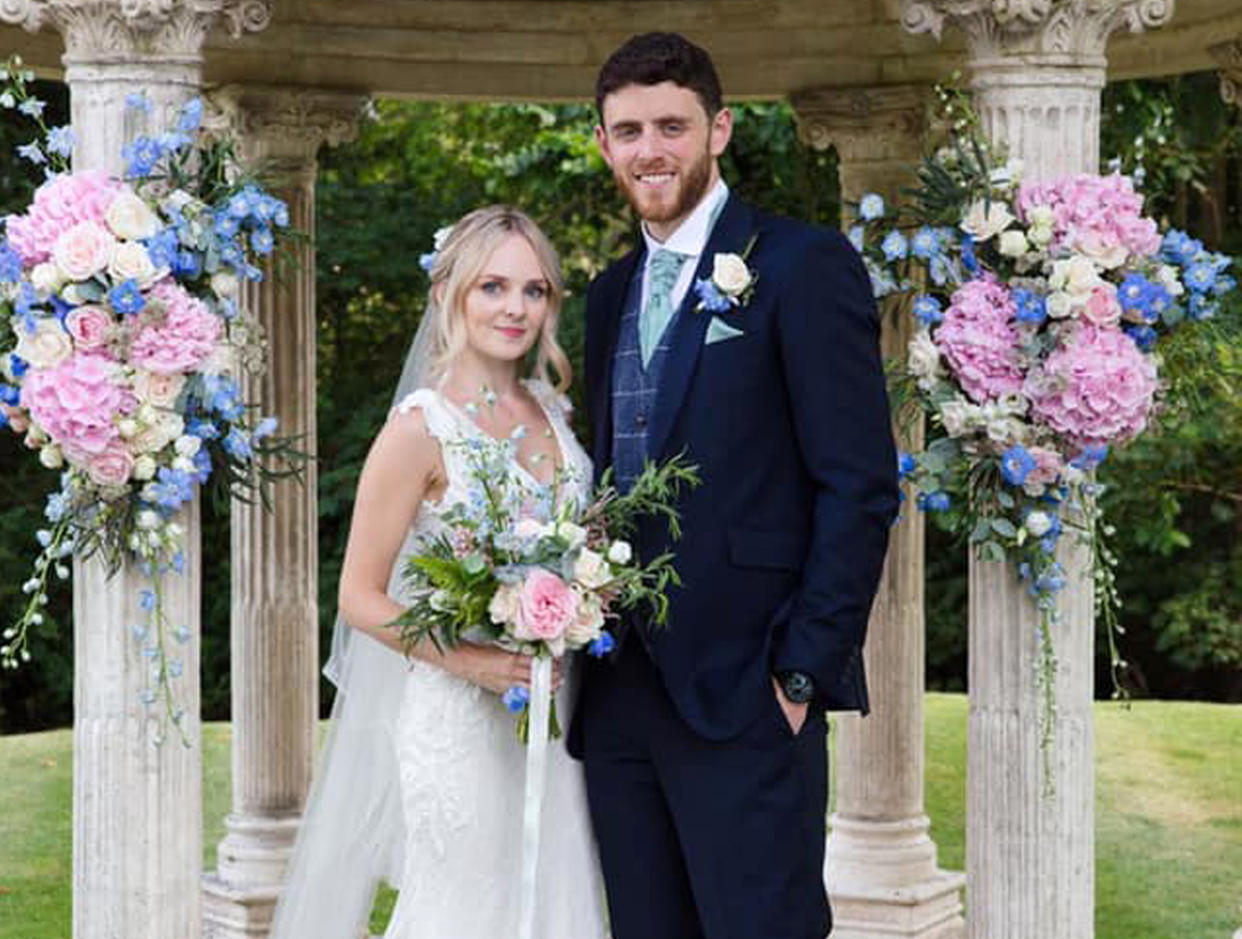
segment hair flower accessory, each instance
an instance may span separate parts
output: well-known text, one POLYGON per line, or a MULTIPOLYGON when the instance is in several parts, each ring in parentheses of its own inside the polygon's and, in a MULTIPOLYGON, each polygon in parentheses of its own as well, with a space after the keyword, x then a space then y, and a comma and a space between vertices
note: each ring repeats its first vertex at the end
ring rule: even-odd
POLYGON ((725 312, 734 307, 741 308, 748 303, 758 280, 758 275, 751 270, 747 262, 756 240, 757 235, 750 240, 741 254, 725 252, 714 255, 712 277, 697 279, 694 286, 698 299, 695 311, 717 313, 725 312))
POLYGON ((452 226, 445 226, 437 229, 433 237, 433 250, 420 256, 419 263, 424 271, 430 274, 442 249, 447 242, 448 238, 452 231, 452 226))

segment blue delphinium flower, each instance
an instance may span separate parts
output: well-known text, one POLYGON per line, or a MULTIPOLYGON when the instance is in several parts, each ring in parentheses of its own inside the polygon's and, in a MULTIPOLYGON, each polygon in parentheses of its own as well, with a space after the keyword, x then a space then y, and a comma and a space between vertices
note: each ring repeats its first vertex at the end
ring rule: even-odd
POLYGON ((1005 451, 1002 457, 1001 468, 1004 479, 1012 486, 1020 486, 1024 484, 1028 475, 1037 468, 1037 461, 1022 445, 1014 445, 1005 451))
POLYGON ((17 386, 6 384, 0 384, 0 403, 10 406, 17 406, 20 401, 20 390, 17 386))
POLYGON ((1084 447, 1082 451, 1070 461, 1070 465, 1078 469, 1088 471, 1097 467, 1106 459, 1109 449, 1108 444, 1091 444, 1084 447))
POLYGON ((197 251, 183 249, 177 252, 172 267, 172 271, 178 278, 192 279, 197 278, 202 271, 202 259, 197 251))
POLYGON ((930 325, 940 322, 944 319, 940 301, 934 297, 926 294, 917 296, 912 307, 913 315, 922 323, 930 325))
POLYGON ((125 102, 125 108, 138 111, 144 113, 150 113, 152 106, 150 99, 146 96, 145 92, 132 92, 126 95, 125 102))
POLYGON ((929 274, 934 284, 941 286, 947 283, 953 275, 953 268, 948 258, 942 254, 937 254, 930 258, 928 270, 929 274))
POLYGON ((206 483, 209 479, 213 470, 210 454, 206 449, 199 449, 191 459, 194 466, 193 477, 196 482, 200 484, 206 483))
POLYGON ((156 598, 153 590, 147 589, 142 589, 139 594, 139 600, 141 608, 145 611, 150 611, 155 608, 156 598))
POLYGON ((1058 563, 1054 563, 1037 578, 1032 586, 1033 593, 1042 594, 1054 594, 1062 590, 1067 582, 1064 568, 1058 563))
POLYGON ((27 160, 36 165, 40 165, 46 163, 46 157, 40 148, 37 143, 33 142, 16 147, 16 151, 20 157, 27 160))
POLYGON ((917 497, 916 502, 918 508, 927 511, 946 511, 950 507, 951 501, 948 493, 941 491, 937 491, 929 494, 921 494, 917 497))
POLYGON ((1152 348, 1156 341, 1157 335, 1154 329, 1148 325, 1125 324, 1122 328, 1125 333, 1130 336, 1140 350, 1147 351, 1152 348))
POLYGON ((1117 295, 1118 301, 1123 310, 1132 311, 1146 315, 1149 308, 1151 291, 1153 284, 1141 274, 1136 272, 1128 275, 1117 289, 1117 295))
POLYGON ((112 307, 119 313, 125 315, 132 315, 141 311, 145 305, 145 300, 135 279, 129 278, 113 288, 108 295, 112 307))
POLYGON ((0 283, 15 283, 20 280, 22 271, 22 263, 20 255, 8 242, 0 242, 0 283))
POLYGON ((258 227, 251 232, 251 245, 257 253, 265 255, 271 253, 274 247, 274 239, 271 230, 266 227, 258 227))
POLYGON ((965 270, 972 275, 978 273, 980 266, 975 253, 975 244, 973 236, 967 233, 963 233, 960 240, 960 249, 962 265, 965 270))
POLYGON ((1204 294, 1192 293, 1188 300, 1187 309, 1189 318, 1196 320, 1201 320, 1213 317, 1219 309, 1219 304, 1216 298, 1204 294))
POLYGON ((37 119, 41 117, 46 107, 46 103, 40 99, 34 98, 29 98, 22 102, 18 107, 19 112, 29 117, 37 119))
POLYGON ((502 702, 509 712, 514 713, 519 713, 526 709, 529 703, 530 697, 530 693, 526 687, 520 685, 516 685, 509 688, 502 696, 502 702))
POLYGON ((609 631, 602 631, 598 638, 589 643, 587 650, 588 655, 598 658, 602 658, 611 652, 615 647, 615 639, 609 631))
POLYGON ((881 244, 881 249, 886 259, 890 261, 905 259, 908 255, 908 240, 899 230, 893 229, 886 235, 881 244))
POLYGON ((48 152, 66 158, 70 158, 76 139, 73 130, 68 124, 50 129, 47 139, 47 146, 48 152))
POLYGON ((287 227, 290 222, 288 207, 284 201, 274 197, 268 196, 264 198, 271 204, 271 221, 279 227, 287 227))
POLYGON ((27 281, 22 281, 19 285, 18 293, 14 300, 14 308, 17 315, 23 319, 23 326, 27 333, 33 334, 36 330, 36 325, 34 313, 39 304, 39 297, 32 284, 27 281))
POLYGON ((1197 293, 1204 293, 1212 289, 1216 279, 1216 272, 1211 264, 1206 262, 1197 262, 1188 268, 1183 275, 1183 281, 1190 290, 1197 293))
POLYGON ((177 253, 180 249, 177 233, 173 227, 166 227, 145 241, 149 257, 153 265, 159 268, 164 267, 173 268, 177 253))
POLYGON ((19 380, 25 375, 29 368, 29 363, 15 353, 10 353, 9 362, 9 367, 12 374, 15 379, 19 380))
POLYGON ((695 280, 695 292, 703 309, 713 313, 725 312, 730 309, 731 303, 728 297, 720 292, 710 278, 700 278, 695 280))
POLYGON ((187 422, 186 434, 196 436, 203 440, 217 439, 221 434, 215 424, 200 418, 192 418, 187 422))
POLYGON ((1160 284, 1151 284, 1148 293, 1148 305, 1145 318, 1148 323, 1154 322, 1161 318, 1169 309, 1173 302, 1172 296, 1166 287, 1160 284))
POLYGON ((1011 295, 1016 307, 1015 319, 1020 322, 1036 324, 1042 323, 1047 317, 1046 301, 1044 297, 1024 288, 1017 288, 1012 291, 1011 295))
POLYGON ((847 233, 847 238, 856 251, 860 253, 864 250, 864 228, 860 225, 855 225, 850 227, 847 233))
POLYGON ((219 246, 220 260, 223 263, 236 268, 244 264, 244 253, 240 245, 234 240, 223 240, 219 246))
POLYGON ((126 175, 131 177, 142 178, 149 176, 159 161, 164 155, 164 149, 160 142, 146 135, 138 137, 132 142, 124 147, 123 156, 126 161, 126 175))
POLYGON ((1170 230, 1165 236, 1162 242, 1161 252, 1165 259, 1184 266, 1192 264, 1203 249, 1202 243, 1179 230, 1170 230))
POLYGON ((231 238, 239 233, 240 225, 239 220, 228 212, 218 211, 213 216, 215 233, 224 238, 231 238))
POLYGON ((223 440, 223 446, 226 452, 236 460, 249 460, 253 455, 251 443, 244 433, 237 428, 232 428, 223 440))
POLYGON ((859 205, 859 214, 861 218, 867 221, 871 221, 883 217, 885 210, 885 204, 883 199, 879 194, 873 193, 868 193, 862 196, 859 205))
POLYGON ((910 239, 910 252, 914 257, 929 260, 941 251, 940 238, 935 230, 927 225, 917 230, 910 239))
POLYGON ((185 133, 192 133, 200 127, 203 115, 203 102, 201 97, 196 96, 185 102, 180 111, 178 122, 178 129, 185 133))
POLYGON ((278 426, 278 418, 270 416, 264 418, 259 421, 254 430, 252 436, 252 440, 260 440, 273 434, 278 426))
POLYGON ((905 478, 914 473, 917 468, 917 461, 913 455, 907 452, 899 452, 898 457, 898 472, 899 478, 905 478))
POLYGON ((48 521, 54 524, 62 520, 68 508, 68 497, 62 492, 51 492, 47 497, 44 514, 48 521))
POLYGON ((421 254, 419 260, 419 264, 422 269, 429 274, 434 266, 438 253, 434 252, 426 252, 421 254))

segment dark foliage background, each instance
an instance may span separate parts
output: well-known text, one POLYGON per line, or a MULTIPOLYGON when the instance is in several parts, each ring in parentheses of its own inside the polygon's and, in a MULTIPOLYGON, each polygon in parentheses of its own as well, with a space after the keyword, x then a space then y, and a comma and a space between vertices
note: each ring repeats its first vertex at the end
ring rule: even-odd
MULTIPOLYGON (((583 295, 592 275, 631 244, 634 225, 593 145, 589 106, 459 105, 384 101, 353 144, 322 153, 317 193, 318 375, 321 638, 326 650, 354 486, 369 443, 385 417, 408 343, 423 309, 426 281, 417 263, 437 228, 485 202, 511 202, 524 208, 543 225, 562 255, 570 292, 561 337, 576 365, 580 361, 583 295)), ((1242 408, 1230 382, 1242 376, 1242 353, 1227 333, 1214 342, 1214 374, 1192 383, 1197 406, 1166 415, 1167 429, 1110 460, 1104 481, 1117 484, 1109 496, 1122 555, 1127 655, 1135 687, 1152 695, 1242 700, 1242 515, 1242 408)), ((1120 157, 1127 171, 1142 165, 1159 214, 1224 248, 1242 249, 1238 210, 1242 189, 1237 118, 1220 103, 1210 75, 1109 86, 1106 92, 1103 154, 1120 157)), ((741 104, 724 172, 735 192, 772 210, 834 226, 840 213, 834 156, 801 145, 787 104, 741 104)), ((18 673, 0 673, 0 732, 13 732, 66 724, 72 720, 72 641, 68 589, 53 599, 46 623, 34 640, 35 661, 18 673)), ((55 483, 11 434, 0 433, 0 619, 16 615, 45 494, 55 483)), ((933 688, 962 689, 965 675, 965 549, 931 525, 928 538, 927 679, 933 688)), ((203 711, 209 720, 228 717, 228 519, 204 504, 203 711)), ((29 131, 10 111, 0 121, 0 212, 23 206, 42 174, 12 155, 29 131)), ((43 85, 55 123, 63 122, 68 103, 62 86, 43 85)))

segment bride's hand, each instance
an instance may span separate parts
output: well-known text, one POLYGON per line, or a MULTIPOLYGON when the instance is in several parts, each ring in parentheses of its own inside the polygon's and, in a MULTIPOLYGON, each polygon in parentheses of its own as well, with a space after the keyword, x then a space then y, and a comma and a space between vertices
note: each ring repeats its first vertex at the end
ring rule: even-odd
MULTIPOLYGON (((507 690, 516 685, 530 688, 533 657, 503 650, 494 646, 487 646, 470 643, 462 643, 445 655, 444 667, 453 674, 498 695, 503 695, 507 690)), ((553 660, 552 677, 553 691, 559 689, 562 680, 561 660, 553 660)))

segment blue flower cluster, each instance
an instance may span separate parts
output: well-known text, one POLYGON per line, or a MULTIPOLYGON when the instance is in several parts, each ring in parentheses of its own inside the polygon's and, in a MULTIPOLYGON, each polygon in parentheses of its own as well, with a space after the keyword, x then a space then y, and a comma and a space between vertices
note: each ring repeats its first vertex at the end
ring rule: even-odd
POLYGON ((1208 252, 1200 241, 1181 231, 1171 230, 1165 235, 1161 249, 1161 256, 1167 261, 1181 267, 1181 278, 1188 291, 1187 316, 1193 320, 1210 318, 1218 311, 1220 297, 1236 288, 1237 280, 1227 272, 1233 260, 1225 254, 1208 252))
POLYGON ((730 299, 719 290, 710 278, 700 278, 695 280, 695 289, 699 302, 699 308, 713 313, 727 312, 732 306, 730 299))
POLYGON ((919 322, 929 326, 941 322, 944 317, 940 301, 934 297, 926 294, 917 296, 912 307, 913 314, 919 322))
MULTIPOLYGON (((122 155, 126 162, 126 175, 133 178, 146 178, 153 173, 161 160, 186 148, 192 143, 192 136, 201 126, 203 114, 203 103, 201 98, 195 97, 186 102, 180 110, 176 126, 157 137, 139 136, 124 147, 122 155)), ((151 110, 151 102, 143 94, 129 94, 126 99, 127 108, 147 113, 151 110)))
POLYGON ((1022 445, 1014 445, 1005 451, 1002 456, 1001 467, 1002 477, 1012 486, 1022 486, 1031 472, 1037 468, 1037 461, 1022 445))
POLYGON ((611 633, 605 630, 601 632, 600 636, 587 645, 587 654, 596 658, 601 658, 607 655, 613 651, 616 645, 615 640, 611 633))
POLYGON ((1020 322, 1036 325, 1043 323, 1047 318, 1046 297, 1024 288, 1016 288, 1010 293, 1016 308, 1015 319, 1020 322))

